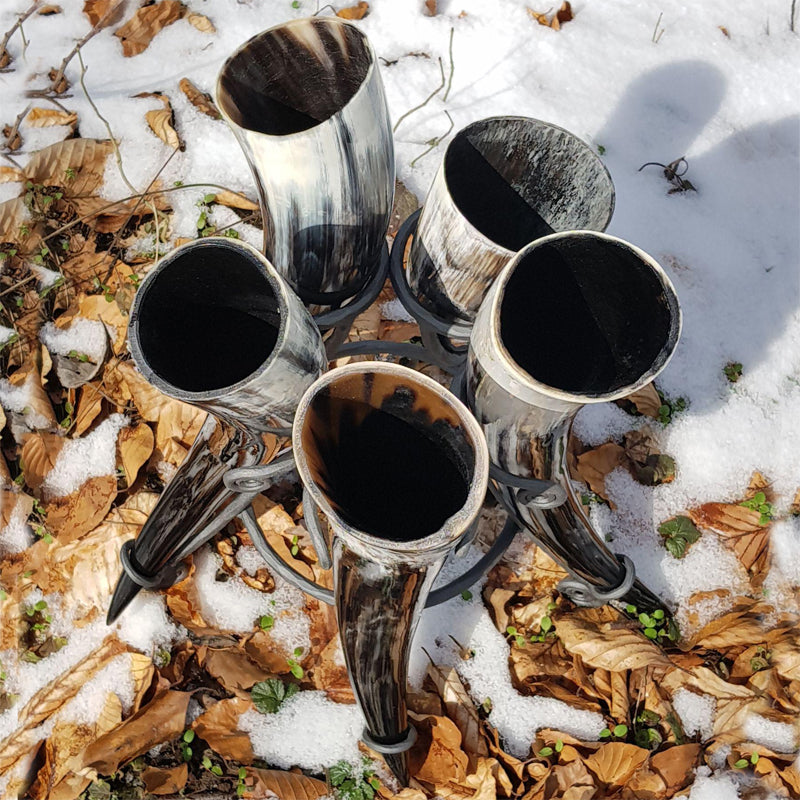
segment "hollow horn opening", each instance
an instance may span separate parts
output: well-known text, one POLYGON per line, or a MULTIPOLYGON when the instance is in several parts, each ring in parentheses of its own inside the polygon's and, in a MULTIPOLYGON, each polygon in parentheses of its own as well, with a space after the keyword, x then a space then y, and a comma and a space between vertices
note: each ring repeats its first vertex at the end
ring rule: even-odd
POLYGON ((422 539, 440 530, 446 521, 465 506, 476 471, 475 443, 451 405, 432 389, 401 376, 368 371, 346 374, 321 388, 310 401, 302 431, 302 449, 314 482, 346 525, 388 542, 407 542, 422 539))
POLYGON ((498 117, 478 121, 460 131, 447 148, 444 163, 445 179, 454 203, 471 225, 489 239, 508 250, 517 251, 534 240, 557 231, 579 229, 604 230, 610 220, 614 205, 614 188, 608 171, 594 152, 582 141, 567 131, 537 120, 518 117, 498 117))
POLYGON ((344 107, 355 94, 367 76, 373 59, 366 38, 356 28, 338 20, 312 18, 293 21, 262 33, 252 38, 227 60, 220 74, 218 98, 223 111, 236 125, 249 130, 271 135, 287 135, 307 130, 330 118, 344 107))
POLYGON ((602 396, 639 382, 645 375, 658 371, 672 353, 677 337, 679 313, 676 295, 668 281, 648 256, 621 240, 588 232, 554 236, 526 248, 517 256, 501 295, 499 326, 502 343, 515 363, 539 383, 567 392, 587 396, 602 396))
POLYGON ((250 376, 269 358, 276 344, 281 322, 280 304, 273 286, 256 254, 226 241, 203 240, 184 247, 161 262, 156 271, 145 283, 137 296, 132 317, 131 336, 137 339, 141 357, 155 375, 170 386, 185 392, 205 392, 232 386, 250 376))

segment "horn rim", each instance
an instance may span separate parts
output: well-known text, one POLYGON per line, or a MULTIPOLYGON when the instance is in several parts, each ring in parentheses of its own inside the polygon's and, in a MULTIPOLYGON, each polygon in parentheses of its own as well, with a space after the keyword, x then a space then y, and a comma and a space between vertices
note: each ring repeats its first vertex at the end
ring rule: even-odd
POLYGON ((399 556, 413 557, 419 554, 447 550, 463 534, 480 513, 488 487, 489 459, 488 450, 482 428, 467 406, 438 382, 410 368, 388 362, 359 362, 338 367, 324 374, 309 387, 299 402, 295 415, 292 433, 292 444, 297 471, 315 503, 331 521, 334 528, 340 530, 367 550, 389 552, 399 556), (472 477, 468 485, 467 499, 460 509, 446 519, 438 530, 422 538, 400 542, 375 536, 346 522, 330 503, 312 475, 302 447, 302 434, 309 407, 319 391, 342 377, 366 371, 378 372, 405 378, 439 395, 455 411, 473 446, 475 461, 472 477))
POLYGON ((561 231, 538 239, 521 249, 503 269, 496 279, 489 302, 482 306, 479 317, 489 318, 488 331, 493 352, 500 355, 501 365, 496 357, 480 357, 488 349, 480 344, 480 333, 483 326, 476 321, 469 345, 487 372, 502 385, 512 384, 514 391, 524 401, 526 394, 531 396, 530 402, 537 405, 543 396, 555 402, 579 405, 612 401, 623 398, 650 383, 663 371, 674 355, 682 330, 683 320, 681 307, 674 286, 662 266, 648 253, 624 239, 601 232, 588 230, 561 231), (572 392, 548 385, 538 380, 520 366, 507 349, 501 335, 501 307, 507 283, 520 262, 536 249, 565 239, 578 238, 594 238, 624 247, 632 252, 650 268, 662 286, 670 313, 670 326, 664 344, 650 366, 636 381, 614 390, 600 394, 572 392))
POLYGON ((218 236, 210 236, 181 245, 166 256, 148 273, 136 293, 131 308, 128 327, 129 346, 134 362, 145 380, 165 395, 184 402, 198 404, 218 399, 246 386, 263 375, 277 359, 287 340, 289 307, 287 300, 289 288, 270 261, 256 248, 245 242, 218 236), (183 389, 166 380, 153 369, 143 351, 139 338, 139 317, 142 305, 157 276, 168 269, 175 260, 195 250, 215 247, 227 248, 249 259, 267 281, 279 306, 280 322, 275 343, 269 355, 256 369, 240 380, 227 386, 201 391, 192 391, 183 389))

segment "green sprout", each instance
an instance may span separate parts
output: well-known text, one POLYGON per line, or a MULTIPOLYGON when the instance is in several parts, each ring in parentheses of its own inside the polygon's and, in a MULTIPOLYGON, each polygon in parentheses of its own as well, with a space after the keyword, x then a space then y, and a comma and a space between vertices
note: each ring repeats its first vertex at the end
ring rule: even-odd
POLYGON ((723 372, 725 376, 730 383, 736 383, 742 376, 743 365, 738 362, 730 362, 723 367, 723 372))
POLYGON ((775 516, 775 510, 772 504, 766 501, 766 496, 764 492, 757 492, 751 499, 741 502, 739 505, 751 510, 758 511, 760 515, 759 521, 759 525, 764 526, 768 524, 775 516))
POLYGON ((363 758, 360 770, 349 762, 342 760, 333 765, 328 772, 329 781, 334 790, 334 795, 340 800, 373 800, 376 793, 380 788, 380 783, 376 777, 374 769, 369 759, 363 758))
POLYGON ((276 713, 284 702, 299 692, 299 687, 291 682, 287 684, 275 677, 255 684, 251 690, 251 698, 255 706, 261 713, 268 714, 276 713))

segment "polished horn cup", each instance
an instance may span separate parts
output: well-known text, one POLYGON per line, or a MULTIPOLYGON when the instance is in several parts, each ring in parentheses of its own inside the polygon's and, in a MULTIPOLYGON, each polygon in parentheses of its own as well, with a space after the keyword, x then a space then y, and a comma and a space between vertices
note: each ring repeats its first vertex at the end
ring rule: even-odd
POLYGON ((172 479, 131 547, 122 554, 126 567, 116 587, 108 614, 108 622, 115 620, 142 586, 158 586, 164 573, 174 573, 174 566, 244 509, 258 492, 229 489, 224 477, 234 468, 260 465, 272 459, 279 436, 287 436, 299 398, 327 366, 320 334, 307 310, 261 252, 237 240, 213 236, 185 244, 166 256, 145 278, 135 296, 129 320, 129 341, 134 360, 143 377, 161 393, 211 412, 184 461, 172 479))
POLYGON ((416 735, 407 722, 406 688, 410 642, 432 584, 446 556, 464 536, 480 511, 487 485, 488 457, 481 429, 463 404, 433 380, 402 366, 375 362, 351 364, 327 373, 314 383, 300 402, 293 429, 293 444, 298 471, 311 496, 328 517, 333 534, 332 542, 335 606, 344 655, 354 692, 366 721, 363 741, 383 754, 393 772, 404 785, 409 780, 406 753, 416 735))
POLYGON ((560 127, 525 117, 495 117, 476 121, 458 132, 446 149, 443 161, 425 200, 410 252, 407 279, 412 293, 426 309, 445 322, 473 322, 482 301, 497 275, 519 250, 536 239, 555 232, 579 229, 604 231, 612 217, 615 195, 612 180, 602 161, 586 143, 560 127))
POLYGON ((491 460, 509 474, 554 483, 554 489, 536 498, 508 485, 500 487, 505 504, 555 558, 600 598, 623 586, 625 599, 643 611, 663 607, 662 601, 638 581, 626 586, 629 571, 593 529, 571 484, 566 458, 570 428, 575 415, 583 405, 620 399, 650 382, 668 363, 680 336, 681 316, 676 294, 664 271, 651 257, 626 241, 600 233, 581 231, 549 235, 523 248, 500 274, 481 307, 471 334, 466 377, 467 402, 484 430, 491 460))
POLYGON ((395 168, 392 136, 386 100, 376 57, 365 35, 355 26, 335 17, 293 20, 252 37, 227 59, 218 77, 216 102, 242 147, 257 184, 263 220, 265 254, 307 304, 332 305, 357 293, 377 269, 393 201, 395 168))

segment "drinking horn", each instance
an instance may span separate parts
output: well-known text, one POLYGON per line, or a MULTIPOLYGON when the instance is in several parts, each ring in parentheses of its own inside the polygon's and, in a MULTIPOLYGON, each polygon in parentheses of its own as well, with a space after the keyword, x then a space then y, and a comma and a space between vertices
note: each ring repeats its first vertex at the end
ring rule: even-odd
POLYGON ((587 144, 562 128, 535 119, 503 116, 478 120, 458 132, 447 147, 443 161, 424 202, 410 252, 407 279, 412 293, 423 307, 443 321, 472 323, 483 299, 499 272, 524 245, 553 232, 581 229, 604 231, 613 214, 615 194, 611 177, 599 157, 587 144))
POLYGON ((217 104, 240 144, 253 173, 260 198, 266 256, 307 304, 335 305, 359 292, 377 269, 393 201, 395 168, 393 143, 385 95, 375 55, 366 37, 353 25, 335 17, 293 20, 254 36, 229 57, 220 71, 217 87, 217 104))
POLYGON ((192 404, 210 412, 184 462, 169 483, 138 536, 121 554, 125 569, 116 586, 107 616, 109 624, 114 621, 143 586, 169 585, 174 579, 176 564, 241 512, 263 486, 233 487, 225 478, 233 468, 263 465, 273 457, 279 438, 288 434, 300 396, 327 366, 321 337, 305 307, 260 252, 238 240, 212 236, 177 247, 146 276, 135 297, 129 319, 129 344, 135 363, 146 380, 165 395, 192 404))
POLYGON ((574 415, 585 404, 620 399, 650 382, 667 364, 678 342, 682 318, 674 288, 660 266, 649 255, 623 240, 600 233, 579 231, 549 235, 523 248, 502 271, 481 307, 471 334, 466 374, 466 400, 484 430, 492 462, 511 475, 551 482, 556 486, 536 499, 524 488, 513 488, 513 479, 498 487, 506 506, 549 552, 577 579, 562 586, 576 601, 596 605, 620 597, 644 611, 664 607, 663 601, 636 579, 631 569, 611 552, 592 527, 571 483, 567 463, 568 440, 574 415))
POLYGON ((389 363, 355 363, 329 372, 314 383, 300 402, 293 429, 293 446, 298 472, 316 504, 323 510, 331 524, 335 607, 344 656, 354 692, 366 721, 363 741, 384 755, 389 766, 404 786, 408 781, 407 752, 417 734, 408 722, 406 696, 409 649, 413 634, 432 584, 447 554, 458 544, 476 518, 484 501, 488 477, 488 457, 481 429, 466 407, 453 395, 431 379, 405 367, 389 363))

